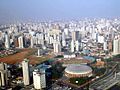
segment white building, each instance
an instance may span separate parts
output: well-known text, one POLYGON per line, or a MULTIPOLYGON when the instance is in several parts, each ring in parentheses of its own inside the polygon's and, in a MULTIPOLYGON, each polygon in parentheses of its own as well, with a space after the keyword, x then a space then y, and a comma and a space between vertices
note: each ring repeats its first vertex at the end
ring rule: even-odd
POLYGON ((115 55, 120 53, 120 39, 116 38, 115 38, 113 42, 113 54, 115 55))
POLYGON ((34 41, 33 37, 31 37, 30 42, 31 44, 31 48, 35 47, 34 46, 34 41))
POLYGON ((8 49, 10 48, 10 39, 8 33, 6 33, 5 36, 5 48, 8 49))
POLYGON ((66 28, 64 30, 65 35, 68 36, 69 34, 69 30, 70 29, 66 28))
POLYGON ((75 51, 74 47, 75 47, 74 41, 72 39, 71 44, 71 52, 74 52, 75 51))
POLYGON ((4 86, 7 85, 8 81, 7 83, 7 77, 8 79, 7 74, 7 64, 6 64, 2 62, 0 64, 0 86, 4 86))
POLYGON ((98 35, 98 43, 104 43, 104 36, 100 35, 98 35))
POLYGON ((80 32, 78 31, 73 31, 71 32, 72 34, 72 40, 76 41, 80 39, 80 32))
POLYGON ((74 54, 64 54, 64 58, 75 58, 77 56, 74 54))
POLYGON ((107 41, 104 41, 103 45, 103 49, 104 51, 108 50, 107 46, 108 47, 107 41))
POLYGON ((39 58, 40 54, 40 49, 38 48, 37 55, 39 58))
POLYGON ((66 45, 66 41, 64 40, 62 40, 62 46, 65 47, 66 45))
POLYGON ((36 43, 43 45, 44 45, 44 34, 42 33, 39 34, 38 32, 36 35, 38 42, 36 43))
POLYGON ((21 37, 18 37, 18 40, 19 48, 24 48, 24 43, 23 36, 19 36, 21 37))
POLYGON ((79 41, 76 41, 75 43, 75 47, 76 51, 79 51, 79 41))
POLYGON ((39 89, 46 88, 46 83, 45 70, 42 69, 38 70, 40 69, 35 69, 33 72, 33 84, 35 89, 39 89))
POLYGON ((50 36, 49 39, 49 44, 53 44, 54 40, 52 36, 50 36))
POLYGON ((26 59, 25 58, 23 62, 22 60, 22 64, 23 76, 24 85, 29 85, 30 83, 30 79, 29 66, 29 61, 26 59))
POLYGON ((61 43, 58 41, 54 41, 53 45, 54 51, 54 53, 57 53, 61 52, 61 43))

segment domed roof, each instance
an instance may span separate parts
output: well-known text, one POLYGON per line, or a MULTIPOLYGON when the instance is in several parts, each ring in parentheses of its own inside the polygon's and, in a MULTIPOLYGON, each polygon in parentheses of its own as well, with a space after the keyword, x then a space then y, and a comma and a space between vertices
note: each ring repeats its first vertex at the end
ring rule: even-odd
POLYGON ((65 70, 65 72, 69 73, 70 74, 86 74, 92 72, 92 71, 91 67, 87 66, 88 65, 76 64, 71 64, 70 66, 69 64, 65 70))

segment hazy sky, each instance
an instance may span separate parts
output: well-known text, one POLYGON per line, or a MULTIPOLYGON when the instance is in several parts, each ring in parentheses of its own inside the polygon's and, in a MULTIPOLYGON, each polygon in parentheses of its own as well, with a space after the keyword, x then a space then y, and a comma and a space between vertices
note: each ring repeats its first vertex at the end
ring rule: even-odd
POLYGON ((87 17, 119 17, 120 15, 120 0, 0 0, 0 22, 7 22, 11 21, 11 22, 15 20, 30 20, 28 19, 35 20, 54 20, 59 20, 63 19, 67 20, 72 19, 77 19, 87 17))

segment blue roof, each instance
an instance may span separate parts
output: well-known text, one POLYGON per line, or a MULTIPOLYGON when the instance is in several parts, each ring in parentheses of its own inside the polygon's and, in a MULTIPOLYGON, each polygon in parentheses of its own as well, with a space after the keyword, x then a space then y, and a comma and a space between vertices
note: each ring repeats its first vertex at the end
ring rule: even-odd
POLYGON ((49 68, 51 66, 49 65, 41 64, 35 67, 39 69, 44 69, 45 70, 49 68))
POLYGON ((90 52, 90 50, 83 50, 82 53, 87 54, 91 53, 90 52))
POLYGON ((83 56, 83 58, 89 60, 93 62, 94 60, 95 62, 95 58, 91 56, 83 56))

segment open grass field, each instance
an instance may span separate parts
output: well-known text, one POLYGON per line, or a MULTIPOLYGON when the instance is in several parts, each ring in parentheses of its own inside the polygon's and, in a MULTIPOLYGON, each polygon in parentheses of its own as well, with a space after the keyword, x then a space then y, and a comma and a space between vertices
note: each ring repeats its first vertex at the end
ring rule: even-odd
POLYGON ((30 60, 30 64, 37 64, 46 60, 52 57, 49 55, 38 57, 37 57, 33 54, 38 50, 34 49, 21 49, 23 50, 19 50, 21 51, 13 55, 11 55, 6 57, 0 58, 0 62, 4 62, 10 64, 14 64, 19 63, 25 59, 23 58, 28 58, 30 60))

